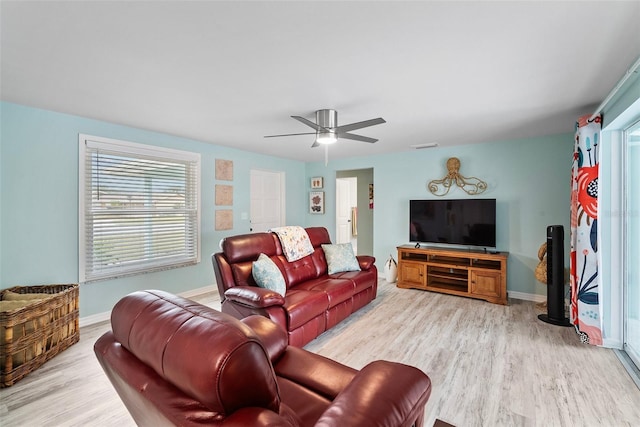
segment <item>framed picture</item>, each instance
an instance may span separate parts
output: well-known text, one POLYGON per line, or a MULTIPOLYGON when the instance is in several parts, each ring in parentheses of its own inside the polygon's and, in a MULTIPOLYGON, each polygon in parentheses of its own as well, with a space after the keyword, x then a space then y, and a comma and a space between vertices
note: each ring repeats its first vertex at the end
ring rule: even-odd
POLYGON ((322 189, 323 187, 323 177, 314 177, 312 178, 311 179, 311 188, 314 189, 322 189))
POLYGON ((324 191, 311 191, 309 199, 309 212, 313 214, 324 214, 324 191))

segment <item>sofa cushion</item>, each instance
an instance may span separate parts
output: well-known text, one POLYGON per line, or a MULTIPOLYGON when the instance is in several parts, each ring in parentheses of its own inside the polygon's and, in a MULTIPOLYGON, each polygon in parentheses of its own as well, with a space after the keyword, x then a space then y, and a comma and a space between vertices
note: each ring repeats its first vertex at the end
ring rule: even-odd
POLYGON ((325 244, 321 245, 326 257, 328 269, 328 274, 332 274, 347 271, 360 271, 360 267, 353 251, 353 246, 349 243, 344 244, 331 244, 333 245, 325 244))
POLYGON ((229 264, 235 264, 243 261, 247 261, 251 262, 257 259, 261 252, 269 256, 276 255, 276 247, 273 233, 257 233, 241 235, 226 237, 222 242, 222 250, 229 264))
POLYGON ((252 275, 258 286, 272 290, 284 296, 286 292, 286 286, 284 278, 281 272, 273 261, 269 257, 264 254, 260 254, 257 261, 254 262, 252 266, 252 275))
POLYGON ((309 237, 314 248, 318 248, 323 244, 332 244, 328 230, 324 227, 307 227, 306 230, 309 237))
MULTIPOLYGON (((246 406, 260 406, 277 412, 280 404, 276 379, 268 356, 254 331, 244 323, 194 302, 162 291, 139 291, 122 298, 113 308, 111 318, 113 335, 117 341, 140 361, 156 372, 159 377, 175 385, 185 394, 197 400, 209 409, 226 415, 246 406), (207 363, 184 363, 195 358, 207 363)), ((146 383, 138 393, 146 393, 146 383)))
POLYGON ((253 267, 253 261, 243 261, 231 265, 231 272, 236 286, 257 286, 252 274, 253 267))
POLYGON ((275 258, 274 262, 282 267, 282 271, 286 281, 288 289, 293 288, 302 283, 319 277, 319 270, 316 266, 312 255, 293 262, 287 262, 283 254, 276 257, 275 258))
POLYGON ((297 286, 296 289, 302 289, 314 291, 318 291, 326 293, 329 299, 329 308, 333 307, 351 298, 355 293, 355 282, 349 279, 340 279, 328 276, 324 276, 317 279, 310 280, 297 286))
POLYGON ((370 269, 372 270, 352 271, 342 272, 331 275, 332 278, 352 281, 355 287, 354 294, 358 293, 366 289, 376 285, 377 281, 377 270, 370 269))
POLYGON ((324 313, 328 308, 329 304, 328 295, 320 291, 311 291, 293 288, 288 290, 284 306, 286 312, 288 316, 289 327, 289 331, 300 327, 309 321, 317 317, 324 317, 324 313))

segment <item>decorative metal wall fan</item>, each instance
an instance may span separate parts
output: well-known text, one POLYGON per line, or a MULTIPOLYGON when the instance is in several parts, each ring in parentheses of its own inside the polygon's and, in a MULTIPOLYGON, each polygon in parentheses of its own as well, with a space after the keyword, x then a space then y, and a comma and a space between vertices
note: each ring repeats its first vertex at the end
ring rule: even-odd
POLYGON ((373 138, 363 136, 350 133, 351 131, 359 129, 384 123, 387 123, 383 118, 379 118, 338 126, 337 111, 330 109, 322 109, 316 111, 316 123, 313 122, 300 116, 290 116, 315 130, 315 132, 274 135, 264 136, 266 138, 315 134, 316 138, 311 147, 316 147, 322 144, 331 144, 336 142, 340 138, 372 143, 379 141, 373 138))

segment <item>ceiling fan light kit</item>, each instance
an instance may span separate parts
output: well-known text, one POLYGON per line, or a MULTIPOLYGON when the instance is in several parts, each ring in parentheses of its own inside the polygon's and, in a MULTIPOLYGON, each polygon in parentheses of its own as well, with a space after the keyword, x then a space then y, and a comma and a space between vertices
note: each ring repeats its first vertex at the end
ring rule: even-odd
POLYGON ((331 144, 336 143, 338 139, 334 132, 322 132, 318 131, 316 137, 316 142, 320 144, 331 144))

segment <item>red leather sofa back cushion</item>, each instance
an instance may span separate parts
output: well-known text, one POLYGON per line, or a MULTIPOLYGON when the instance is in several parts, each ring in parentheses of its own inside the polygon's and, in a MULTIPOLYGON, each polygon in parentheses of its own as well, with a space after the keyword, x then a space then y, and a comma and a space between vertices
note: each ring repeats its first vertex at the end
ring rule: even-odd
POLYGON ((277 250, 272 233, 255 233, 228 237, 223 240, 222 245, 222 250, 230 266, 235 284, 239 286, 256 286, 256 283, 252 276, 252 264, 258 257, 262 253, 268 256, 272 257, 277 254, 277 250))
POLYGON ((327 229, 323 227, 308 227, 306 231, 315 250, 312 255, 293 262, 288 262, 283 254, 282 248, 278 236, 271 232, 248 234, 228 237, 223 240, 222 251, 231 269, 235 285, 242 286, 257 286, 252 276, 252 264, 258 257, 262 253, 270 257, 281 270, 288 288, 326 274, 327 270, 327 264, 321 244, 331 244, 331 240, 327 229))
POLYGON ((222 251, 230 264, 238 263, 244 261, 255 261, 262 252, 269 257, 282 253, 281 249, 277 250, 274 238, 274 233, 259 233, 231 236, 224 239, 222 243, 222 251))
POLYGON ((263 407, 279 413, 280 400, 276 378, 268 354, 252 329, 238 320, 216 312, 203 310, 194 302, 159 291, 135 292, 121 300, 114 307, 111 317, 113 333, 117 341, 166 380, 180 387, 183 392, 200 402, 213 411, 226 415, 244 407, 263 407), (198 359, 199 363, 193 363, 194 358, 198 359))

